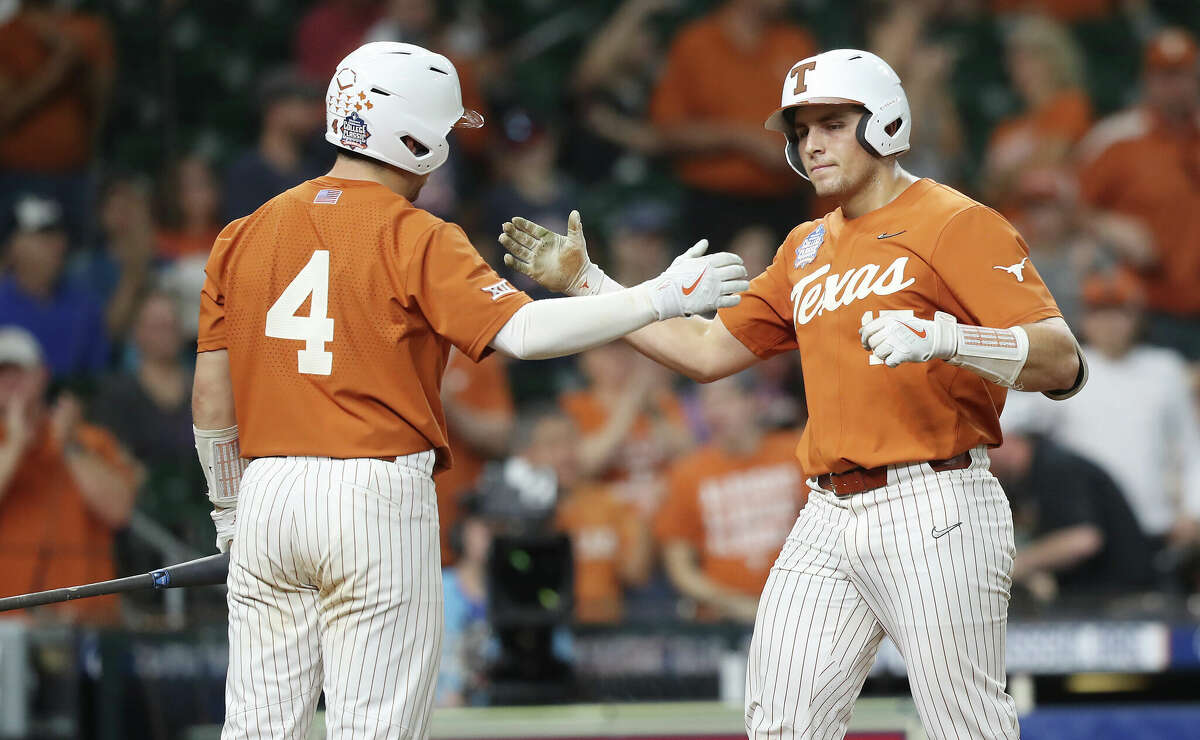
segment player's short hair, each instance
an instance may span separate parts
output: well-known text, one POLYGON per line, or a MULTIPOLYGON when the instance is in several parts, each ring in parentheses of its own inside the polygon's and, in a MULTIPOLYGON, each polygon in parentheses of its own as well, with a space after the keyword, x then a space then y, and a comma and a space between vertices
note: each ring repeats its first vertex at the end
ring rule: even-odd
POLYGON ((356 151, 352 151, 329 143, 328 146, 336 152, 338 158, 342 158, 370 164, 380 167, 386 167, 385 163, 366 155, 356 151))

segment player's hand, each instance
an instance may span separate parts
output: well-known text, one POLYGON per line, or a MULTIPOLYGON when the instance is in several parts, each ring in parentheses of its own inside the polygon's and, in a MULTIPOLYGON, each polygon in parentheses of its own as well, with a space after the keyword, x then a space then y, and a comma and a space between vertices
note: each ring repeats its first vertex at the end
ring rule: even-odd
POLYGON ((236 524, 236 505, 223 506, 214 504, 214 509, 210 514, 216 529, 216 547, 222 553, 228 552, 233 541, 236 524))
POLYGON ((703 238, 683 254, 676 258, 663 274, 636 287, 647 291, 658 320, 713 312, 719 308, 734 306, 740 302, 740 293, 750 286, 741 256, 725 252, 707 255, 708 241, 703 238))
POLYGON ((531 278, 549 290, 572 295, 587 294, 590 289, 599 289, 598 278, 602 279, 603 273, 593 266, 588 255, 579 212, 574 210, 569 214, 567 235, 561 235, 524 218, 514 217, 512 221, 503 224, 499 242, 508 252, 504 257, 504 263, 512 269, 531 278))
POLYGON ((859 333, 862 346, 884 362, 889 367, 895 367, 905 362, 924 362, 934 358, 947 359, 955 354, 957 347, 957 321, 952 315, 939 311, 932 320, 909 317, 900 318, 887 316, 876 318, 860 328, 859 333))

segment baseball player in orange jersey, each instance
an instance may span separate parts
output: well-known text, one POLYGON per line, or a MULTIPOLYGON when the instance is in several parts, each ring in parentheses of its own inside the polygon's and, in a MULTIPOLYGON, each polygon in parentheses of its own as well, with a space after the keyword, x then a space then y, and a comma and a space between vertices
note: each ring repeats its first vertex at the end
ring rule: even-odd
MULTIPOLYGON (((840 202, 838 210, 795 228, 737 307, 722 309, 714 320, 695 317, 656 324, 626 338, 645 354, 701 382, 728 375, 783 351, 800 351, 810 418, 797 450, 811 493, 775 563, 759 604, 747 678, 746 725, 750 738, 841 738, 882 636, 889 635, 904 656, 916 704, 930 738, 1017 738, 1018 728, 1012 700, 1005 692, 1004 645, 1013 551, 1012 519, 1004 493, 990 471, 986 448, 1002 441, 998 419, 1008 388, 1065 397, 1079 390, 1087 375, 1076 343, 1032 263, 1023 240, 1000 215, 948 187, 909 175, 896 160, 907 149, 912 122, 900 80, 884 61, 864 51, 834 50, 797 62, 784 82, 782 105, 766 123, 786 136, 786 160, 823 195, 840 202)), ((587 259, 577 217, 564 237, 518 218, 504 230, 507 263, 555 289, 619 290, 587 259), (565 261, 582 270, 561 280, 565 261)))
POLYGON ((451 345, 477 361, 492 348, 516 358, 543 358, 579 352, 659 320, 735 305, 748 282, 739 258, 726 254, 704 256, 699 244, 652 281, 611 294, 533 302, 498 276, 479 256, 460 229, 412 205, 430 172, 446 160, 451 127, 482 125, 479 115, 463 109, 457 73, 447 58, 408 44, 373 42, 344 59, 328 87, 326 137, 340 152, 331 173, 291 189, 223 229, 210 254, 202 296, 193 406, 197 451, 208 480, 219 549, 232 549, 228 586, 230 657, 223 738, 305 738, 319 694, 324 689, 330 738, 426 738, 443 626, 437 510, 432 473, 451 464, 439 388, 451 345))

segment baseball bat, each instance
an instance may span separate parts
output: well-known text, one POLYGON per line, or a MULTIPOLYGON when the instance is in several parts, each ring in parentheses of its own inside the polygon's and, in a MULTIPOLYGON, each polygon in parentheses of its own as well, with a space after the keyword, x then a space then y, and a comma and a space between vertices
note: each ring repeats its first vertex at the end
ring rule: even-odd
POLYGON ((228 571, 229 553, 221 553, 169 566, 143 574, 88 584, 55 589, 8 597, 0 599, 0 612, 26 608, 90 597, 150 589, 161 589, 225 583, 228 571))

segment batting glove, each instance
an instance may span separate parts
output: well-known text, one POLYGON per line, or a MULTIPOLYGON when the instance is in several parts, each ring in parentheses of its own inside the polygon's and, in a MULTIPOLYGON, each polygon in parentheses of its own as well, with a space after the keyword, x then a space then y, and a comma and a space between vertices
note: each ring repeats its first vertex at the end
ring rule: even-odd
POLYGON ((952 315, 938 310, 933 320, 910 317, 899 318, 887 316, 876 318, 860 328, 859 333, 863 348, 870 351, 890 368, 906 362, 925 362, 933 358, 948 359, 955 355, 958 340, 957 321, 952 315))
POLYGON ((216 529, 216 547, 222 553, 228 552, 233 541, 236 524, 236 497, 231 503, 224 505, 217 500, 213 500, 214 508, 210 514, 216 529))
POLYGON ((526 219, 518 217, 502 225, 503 233, 498 237, 499 243, 508 251, 503 260, 508 267, 533 279, 547 289, 573 296, 599 294, 605 279, 603 271, 592 263, 588 255, 579 212, 574 210, 569 214, 567 235, 561 235, 526 219))
POLYGON ((737 305, 740 301, 740 293, 749 287, 746 270, 741 257, 730 253, 705 254, 709 242, 703 238, 683 254, 676 258, 663 274, 636 287, 648 292, 657 320, 662 320, 682 316, 710 313, 720 308, 737 305))

